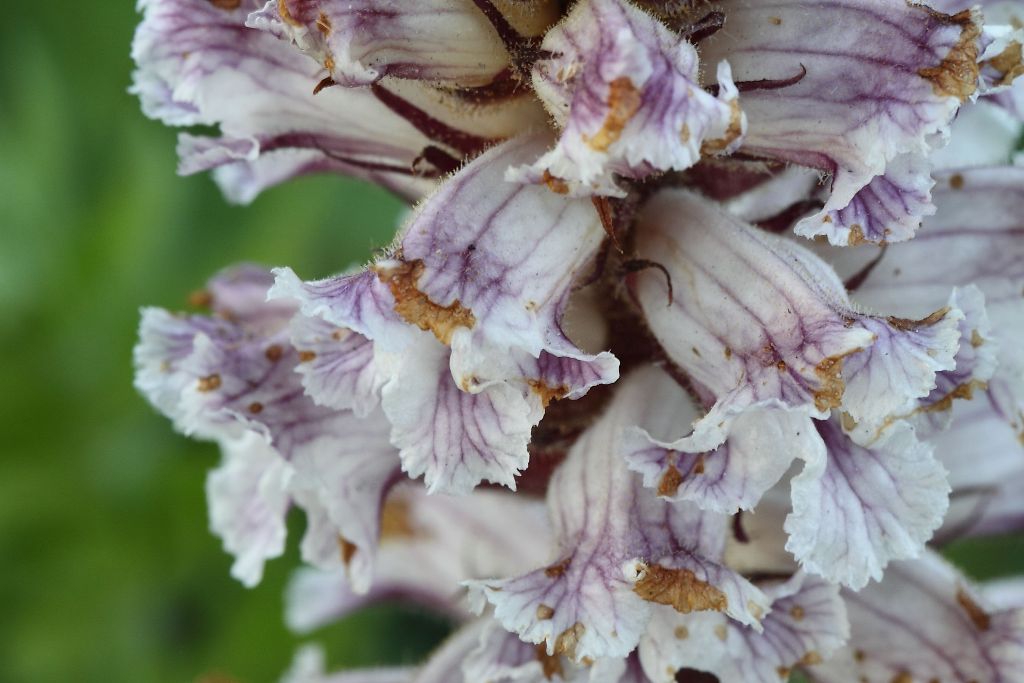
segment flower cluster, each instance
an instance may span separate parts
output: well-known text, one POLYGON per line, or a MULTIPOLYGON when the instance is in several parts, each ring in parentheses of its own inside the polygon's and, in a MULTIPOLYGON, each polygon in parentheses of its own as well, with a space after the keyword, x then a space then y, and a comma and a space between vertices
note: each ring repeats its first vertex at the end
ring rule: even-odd
POLYGON ((416 205, 392 246, 371 263, 323 280, 307 281, 288 268, 234 267, 211 279, 201 298, 209 316, 145 310, 135 357, 138 389, 182 432, 220 444, 224 459, 206 482, 212 527, 236 559, 232 573, 248 586, 259 582, 264 561, 283 553, 289 508, 305 512, 304 561, 289 591, 288 621, 304 632, 378 599, 401 597, 442 610, 463 625, 422 667, 326 675, 318 652, 303 651, 287 679, 293 683, 571 681, 596 683, 779 682, 798 669, 815 682, 1024 681, 1024 596, 1018 585, 974 586, 935 551, 952 539, 1024 529, 1024 168, 1012 159, 1024 116, 1023 2, 821 0, 141 0, 134 88, 146 113, 171 125, 216 127, 216 135, 180 134, 181 173, 211 170, 229 200, 246 203, 267 187, 307 173, 337 172, 380 183, 416 205))

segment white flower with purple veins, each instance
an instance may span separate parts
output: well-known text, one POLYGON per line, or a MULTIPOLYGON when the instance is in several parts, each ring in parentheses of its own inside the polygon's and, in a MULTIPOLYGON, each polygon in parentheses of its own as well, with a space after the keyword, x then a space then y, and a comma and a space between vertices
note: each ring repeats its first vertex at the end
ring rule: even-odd
POLYGON ((1024 115, 1024 2, 832 0, 141 0, 134 88, 147 114, 175 126, 216 126, 216 136, 180 135, 181 172, 210 170, 231 201, 246 202, 270 186, 307 173, 336 172, 380 183, 416 206, 389 249, 372 263, 317 281, 287 268, 232 267, 210 281, 204 299, 212 314, 182 316, 146 309, 136 350, 137 387, 182 432, 221 444, 224 460, 207 481, 211 526, 236 559, 232 573, 249 586, 259 582, 264 561, 283 552, 289 508, 305 511, 304 561, 289 591, 288 622, 304 632, 378 599, 400 596, 444 611, 464 625, 422 667, 326 675, 318 652, 303 651, 286 680, 431 683, 565 680, 596 683, 777 682, 798 670, 814 682, 1024 682, 1024 590, 974 586, 935 552, 952 539, 1024 529, 1024 172, 1014 159, 1024 115))

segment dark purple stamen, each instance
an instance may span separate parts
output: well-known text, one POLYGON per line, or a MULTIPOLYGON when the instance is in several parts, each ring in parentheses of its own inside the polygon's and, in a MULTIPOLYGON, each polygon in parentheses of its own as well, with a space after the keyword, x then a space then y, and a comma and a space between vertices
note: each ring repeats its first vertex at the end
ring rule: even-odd
POLYGON ((443 150, 435 146, 428 146, 421 151, 420 155, 413 163, 413 168, 415 168, 421 160, 428 163, 438 170, 441 174, 452 173, 458 170, 461 166, 462 162, 443 150))
MULTIPOLYGON (((799 82, 806 76, 807 72, 806 67, 800 63, 800 73, 792 77, 784 79, 763 79, 752 81, 736 81, 735 84, 739 92, 747 92, 761 90, 770 90, 779 89, 791 86, 799 82)), ((717 97, 719 91, 719 87, 716 83, 705 87, 706 91, 717 97)))
POLYGON ((415 128, 432 140, 451 147, 467 156, 472 156, 498 141, 471 134, 453 127, 435 118, 407 100, 374 82, 370 87, 374 95, 393 112, 404 118, 415 128))
POLYGON ((767 231, 775 233, 781 233, 787 230, 799 219, 814 211, 820 210, 824 204, 819 200, 805 199, 794 203, 773 216, 754 222, 757 226, 767 231))
POLYGON ((867 279, 881 261, 885 254, 887 249, 887 245, 882 245, 876 256, 859 271, 845 281, 844 285, 848 291, 852 292, 859 288, 867 279))
POLYGON ((529 89, 528 83, 518 73, 511 68, 506 68, 494 77, 490 83, 482 86, 456 89, 451 91, 453 95, 467 102, 474 104, 487 104, 505 101, 512 98, 529 89))
POLYGON ((513 58, 513 66, 516 71, 522 74, 528 73, 535 61, 553 57, 552 53, 540 49, 540 38, 525 37, 517 31, 491 0, 472 0, 492 25, 506 49, 513 58))
POLYGON ((723 28, 725 21, 725 14, 719 11, 712 11, 682 31, 682 36, 690 42, 696 44, 713 35, 723 28))
POLYGON ((621 264, 626 273, 634 273, 653 268, 659 270, 666 278, 668 289, 668 306, 672 305, 674 301, 674 291, 671 276, 666 267, 657 262, 645 259, 634 259, 621 264))

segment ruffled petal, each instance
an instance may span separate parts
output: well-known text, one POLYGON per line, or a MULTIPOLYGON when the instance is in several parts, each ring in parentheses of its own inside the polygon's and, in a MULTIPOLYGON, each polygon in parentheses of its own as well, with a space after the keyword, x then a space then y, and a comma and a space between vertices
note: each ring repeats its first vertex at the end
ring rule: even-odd
POLYGON ((780 407, 821 419, 840 403, 843 389, 841 374, 843 358, 871 345, 873 333, 851 323, 844 290, 829 267, 792 243, 741 224, 710 203, 686 192, 663 192, 650 202, 638 219, 644 230, 637 235, 638 257, 664 266, 668 275, 651 268, 631 278, 631 287, 653 332, 673 361, 717 399, 708 414, 696 423, 687 441, 674 447, 697 453, 717 447, 724 441, 735 418, 753 406, 780 407))
POLYGON ((1024 664, 1024 613, 1020 610, 993 611, 960 574, 936 555, 930 554, 918 560, 898 563, 889 567, 882 583, 872 584, 859 592, 843 591, 851 624, 849 648, 824 664, 811 669, 814 680, 824 683, 862 680, 871 683, 890 683, 894 681, 929 681, 1010 683, 1019 680, 1024 664))
POLYGON ((372 180, 386 178, 386 184, 406 196, 419 197, 431 187, 430 177, 439 177, 437 169, 421 169, 426 178, 418 178, 413 166, 423 150, 434 143, 403 118, 390 110, 368 91, 326 90, 314 96, 314 88, 322 78, 321 66, 269 32, 246 28, 247 15, 262 3, 256 0, 233 3, 234 7, 202 0, 147 0, 139 4, 145 15, 133 42, 133 58, 137 66, 133 87, 146 114, 173 126, 219 125, 220 137, 201 138, 185 135, 181 141, 181 173, 192 173, 213 168, 227 169, 218 175, 232 199, 249 200, 258 189, 293 176, 323 170, 347 173, 372 180))
POLYGON ((211 530, 223 539, 225 550, 236 558, 231 569, 232 575, 248 587, 256 586, 262 578, 264 561, 284 554, 286 533, 285 516, 291 501, 288 486, 292 473, 292 467, 259 435, 250 433, 237 439, 224 442, 222 446, 224 457, 222 464, 208 475, 206 485, 211 530))
POLYGON ((848 424, 852 418, 853 426, 848 426, 860 442, 870 443, 897 418, 911 415, 923 400, 927 400, 937 385, 937 377, 944 371, 954 371, 961 340, 960 326, 966 315, 951 303, 919 321, 893 317, 883 318, 863 317, 859 322, 875 336, 875 340, 867 349, 846 359, 842 371, 845 389, 841 406, 848 424))
POLYGON ((506 571, 526 571, 544 560, 552 539, 543 504, 539 501, 514 497, 495 491, 480 490, 463 497, 428 495, 420 488, 400 486, 392 490, 385 502, 381 514, 380 544, 370 590, 363 594, 355 594, 344 572, 300 568, 292 578, 286 595, 286 621, 291 629, 304 633, 337 620, 366 605, 385 600, 402 599, 426 606, 459 619, 468 618, 469 614, 460 582, 506 571))
POLYGON ((795 458, 811 459, 820 446, 820 441, 807 416, 770 408, 749 410, 737 417, 727 442, 710 452, 689 452, 673 449, 672 433, 678 425, 692 423, 698 416, 694 402, 673 382, 663 382, 658 386, 671 394, 653 403, 650 411, 643 417, 641 426, 626 431, 622 440, 623 453, 630 469, 642 475, 644 485, 657 491, 658 495, 673 500, 691 501, 703 509, 729 514, 754 507, 765 492, 779 481, 795 458))
MULTIPOLYGON (((385 2, 381 0, 285 0, 270 3, 267 9, 279 7, 288 33, 302 49, 322 64, 336 83, 349 86, 370 84, 388 75, 400 78, 423 80, 461 87, 487 85, 507 69, 512 59, 496 30, 476 3, 466 0, 418 0, 414 2, 385 2)), ((528 39, 542 32, 557 16, 557 10, 549 0, 512 1, 495 2, 496 9, 520 38, 528 39)))
POLYGON ((950 298, 950 306, 962 311, 964 316, 959 323, 959 347, 954 360, 954 369, 936 373, 936 385, 928 395, 920 401, 917 409, 927 421, 927 428, 934 432, 948 427, 952 416, 951 408, 955 399, 971 399, 975 391, 984 390, 995 373, 998 362, 998 343, 993 337, 983 295, 975 285, 969 285, 963 288, 956 288, 950 298))
POLYGON ((301 545, 303 560, 320 567, 344 566, 354 591, 361 593, 368 591, 372 579, 379 533, 381 503, 398 476, 398 464, 394 450, 386 438, 387 424, 380 412, 366 418, 356 418, 352 413, 341 413, 330 423, 330 428, 293 453, 295 472, 292 488, 294 500, 307 514, 307 530, 301 545))
POLYGON ((757 86, 742 93, 742 105, 750 124, 743 147, 749 153, 821 169, 832 174, 831 192, 821 212, 802 221, 798 232, 808 235, 825 234, 833 243, 843 245, 862 239, 868 241, 907 239, 929 208, 926 177, 915 177, 918 162, 947 128, 960 103, 973 94, 978 83, 981 25, 969 10, 950 16, 904 0, 843 0, 752 3, 730 0, 717 7, 725 14, 727 28, 702 43, 702 56, 709 62, 729 60, 737 80, 757 86))
POLYGON ((293 502, 307 512, 308 528, 302 547, 304 559, 323 567, 346 566, 356 591, 367 591, 377 544, 380 502, 394 481, 399 467, 397 454, 388 441, 388 424, 379 412, 358 419, 352 412, 319 406, 305 395, 297 369, 301 354, 289 343, 287 322, 296 311, 290 302, 264 300, 272 277, 267 271, 242 267, 214 277, 200 298, 206 299, 218 317, 177 316, 155 309, 145 311, 136 352, 137 387, 185 433, 224 444, 226 465, 210 476, 212 526, 222 535, 229 550, 238 553, 246 582, 258 580, 258 566, 250 553, 267 555, 278 546, 265 540, 267 550, 251 551, 233 527, 257 519, 267 537, 278 538, 284 508, 293 502), (278 517, 268 520, 272 510, 278 517))
POLYGON ((726 517, 701 512, 689 504, 663 502, 644 489, 638 477, 626 469, 615 444, 623 428, 636 422, 648 407, 659 381, 672 381, 656 370, 646 369, 624 381, 606 414, 577 441, 549 485, 548 502, 558 540, 556 559, 546 567, 513 579, 470 582, 471 592, 494 604, 496 618, 526 641, 545 644, 548 655, 565 655, 576 661, 606 657, 624 657, 637 645, 649 618, 652 602, 670 605, 680 612, 714 609, 756 627, 766 607, 761 591, 718 562, 724 546, 726 517))
POLYGON ((931 190, 934 185, 929 158, 922 153, 912 152, 897 156, 888 162, 884 173, 873 178, 844 206, 825 210, 799 221, 795 227, 796 233, 809 238, 823 236, 836 245, 881 244, 901 242, 913 238, 925 216, 933 215, 936 209, 932 201, 931 190))
POLYGON ((824 262, 791 241, 742 224, 711 203, 690 193, 665 192, 652 199, 637 219, 644 229, 636 236, 639 257, 666 270, 650 268, 631 278, 631 288, 655 336, 673 361, 712 396, 707 415, 695 423, 692 434, 671 443, 673 449, 696 453, 714 449, 726 441, 736 417, 753 408, 775 408, 818 419, 839 407, 854 418, 878 427, 877 434, 899 416, 899 409, 928 394, 935 385, 935 372, 952 368, 959 341, 958 323, 964 314, 947 306, 921 321, 866 315, 855 310, 834 271, 824 262))
POLYGON ((413 477, 423 476, 428 491, 466 494, 484 480, 516 490, 515 477, 528 465, 529 455, 527 449, 532 428, 539 422, 543 413, 538 399, 509 384, 495 383, 475 393, 465 392, 453 381, 450 370, 450 350, 431 337, 424 335, 419 343, 411 347, 394 380, 384 388, 383 406, 392 426, 392 441, 401 453, 403 470, 413 477))
POLYGON ((763 621, 763 631, 759 633, 749 628, 730 622, 719 614, 680 615, 664 609, 657 611, 639 648, 639 657, 647 675, 653 683, 675 683, 677 671, 684 668, 710 672, 722 681, 742 681, 746 683, 776 683, 787 678, 794 667, 821 662, 846 643, 849 633, 846 611, 837 587, 820 579, 799 573, 787 581, 766 586, 764 592, 771 602, 771 610, 763 621))
POLYGON ((532 76, 536 91, 563 130, 557 146, 533 164, 512 174, 518 180, 546 183, 553 191, 580 194, 622 195, 614 176, 640 179, 658 172, 687 169, 699 160, 702 154, 732 151, 738 146, 747 122, 740 110, 728 63, 719 64, 717 97, 699 86, 699 57, 694 46, 676 35, 655 18, 623 0, 589 0, 577 3, 566 19, 546 35, 541 48, 553 57, 536 62, 532 76))
POLYGON ((600 221, 590 202, 559 197, 542 188, 517 186, 502 181, 503 167, 535 156, 546 140, 536 137, 515 140, 484 153, 421 206, 406 228, 395 253, 360 273, 304 284, 291 271, 281 270, 271 296, 296 299, 304 314, 350 330, 374 341, 375 364, 387 377, 382 389, 384 410, 393 425, 392 440, 400 449, 405 470, 416 476, 422 473, 430 490, 465 493, 484 480, 514 487, 514 476, 527 465, 529 436, 550 400, 581 397, 594 385, 613 382, 618 377, 618 361, 609 353, 588 354, 568 338, 561 325, 573 286, 591 263, 604 235, 600 221))
POLYGON ((917 557, 940 524, 947 509, 949 490, 945 470, 933 455, 931 447, 917 440, 911 427, 902 422, 893 426, 883 439, 868 448, 857 445, 844 435, 837 419, 815 423, 827 450, 820 458, 808 462, 803 472, 792 480, 793 513, 786 519, 785 529, 790 536, 786 546, 806 570, 858 590, 871 579, 880 580, 884 569, 890 561, 917 557))
POLYGON ((986 380, 1000 415, 1024 434, 1024 347, 1018 342, 1024 332, 1024 308, 1021 297, 1024 286, 1024 169, 1015 167, 982 167, 937 173, 936 199, 939 209, 914 241, 889 247, 873 267, 864 268, 878 254, 872 250, 844 250, 828 255, 842 275, 853 277, 862 272, 854 297, 859 303, 912 319, 951 302, 964 310, 955 370, 936 375, 937 387, 919 403, 925 406, 949 407, 943 397, 966 398, 986 380), (997 370, 990 375, 993 354, 997 363, 997 370), (951 286, 959 288, 949 300, 951 286), (974 288, 983 294, 983 303, 974 288))
POLYGON ((341 410, 351 410, 361 417, 367 415, 379 405, 380 395, 386 376, 374 363, 374 344, 361 334, 331 325, 319 318, 297 315, 290 326, 292 345, 299 351, 300 363, 297 368, 307 393, 318 404, 341 410))

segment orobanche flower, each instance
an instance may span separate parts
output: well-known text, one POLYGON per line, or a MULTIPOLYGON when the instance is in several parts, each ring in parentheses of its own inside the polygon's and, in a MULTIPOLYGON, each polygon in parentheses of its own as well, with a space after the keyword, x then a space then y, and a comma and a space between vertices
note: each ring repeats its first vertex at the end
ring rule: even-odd
POLYGON ((211 525, 235 560, 232 573, 248 586, 260 582, 264 561, 284 552, 287 510, 304 510, 303 568, 289 588, 287 621, 303 633, 379 599, 406 598, 444 612, 463 625, 423 666, 327 675, 319 651, 303 650, 285 679, 293 683, 571 681, 597 683, 778 682, 797 669, 814 682, 1024 682, 1024 592, 1020 585, 974 586, 936 552, 953 539, 1024 529, 1024 169, 1013 158, 1024 119, 1024 2, 856 0, 141 0, 134 88, 147 114, 174 126, 215 126, 216 135, 180 135, 181 173, 210 170, 230 201, 248 202, 264 189, 305 173, 335 172, 382 184, 416 206, 391 246, 370 264, 311 281, 287 268, 232 267, 213 277, 202 296, 208 316, 145 310, 135 356, 138 388, 181 432, 221 444, 224 459, 207 481, 211 525))

